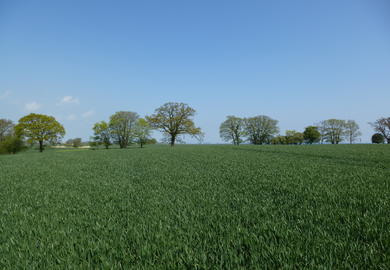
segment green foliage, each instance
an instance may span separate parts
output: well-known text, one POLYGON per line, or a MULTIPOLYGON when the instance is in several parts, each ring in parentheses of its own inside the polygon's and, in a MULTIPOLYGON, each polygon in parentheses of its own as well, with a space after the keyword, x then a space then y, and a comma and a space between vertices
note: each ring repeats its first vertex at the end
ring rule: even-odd
POLYGON ((93 127, 94 135, 93 140, 97 143, 95 144, 100 144, 104 145, 107 150, 111 144, 111 131, 110 127, 108 123, 104 121, 100 121, 102 122, 95 123, 93 127))
POLYGON ((9 136, 13 135, 14 131, 14 125, 12 121, 10 120, 4 119, 0 119, 0 142, 4 140, 7 136, 9 136))
POLYGON ((227 119, 222 123, 221 123, 219 132, 221 138, 225 141, 234 143, 232 144, 234 145, 238 145, 242 142, 245 135, 244 127, 245 123, 244 119, 234 116, 227 116, 227 119))
POLYGON ((304 133, 303 131, 304 139, 307 142, 305 143, 311 144, 316 143, 320 141, 321 135, 318 129, 318 127, 314 126, 308 126, 307 128, 306 126, 304 133))
POLYGON ((374 123, 370 123, 374 130, 382 135, 389 145, 390 143, 390 117, 384 117, 377 119, 374 123))
POLYGON ((128 111, 119 111, 110 117, 109 126, 112 138, 113 138, 114 142, 119 144, 120 148, 125 148, 129 146, 134 138, 135 127, 139 117, 137 113, 128 111))
POLYGON ((72 146, 75 148, 77 148, 81 146, 82 144, 82 139, 80 138, 76 138, 72 140, 72 146))
POLYGON ((388 269, 390 262, 389 198, 390 150, 388 145, 321 145, 293 147, 279 146, 180 146, 173 148, 157 145, 143 149, 135 148, 124 150, 99 151, 71 150, 51 150, 45 155, 30 153, 0 157, 0 269, 55 269, 64 267, 74 269, 336 269, 388 269))
POLYGON ((192 118, 194 117, 196 111, 188 105, 183 103, 169 102, 156 109, 154 114, 146 117, 147 120, 152 128, 157 129, 164 133, 164 135, 169 137, 170 145, 174 146, 176 141, 178 137, 182 135, 187 134, 194 137, 202 137, 203 134, 200 128, 196 128, 192 118))
POLYGON ((22 139, 20 137, 11 135, 9 136, 4 137, 2 141, 0 141, 0 154, 15 154, 25 149, 24 143, 22 139))
POLYGON ((357 138, 361 136, 361 132, 358 130, 360 129, 358 124, 353 120, 349 120, 345 122, 345 135, 350 144, 354 143, 357 139, 357 138))
POLYGON ((142 149, 144 145, 147 144, 148 140, 150 140, 150 134, 152 130, 151 126, 149 124, 145 119, 142 118, 138 119, 135 129, 135 135, 136 141, 140 146, 142 149))
POLYGON ((155 138, 151 138, 146 140, 146 144, 152 144, 150 145, 157 144, 157 140, 155 138))
POLYGON ((371 139, 372 143, 376 144, 380 144, 384 143, 385 139, 383 135, 379 133, 374 133, 376 134, 373 134, 371 139))
POLYGON ((294 130, 287 130, 286 133, 286 140, 287 144, 302 144, 304 141, 304 134, 296 131, 294 130))
POLYGON ((270 143, 273 136, 279 132, 279 129, 277 125, 278 121, 271 118, 263 115, 247 118, 245 120, 245 132, 249 142, 253 144, 258 145, 270 143))
POLYGON ((15 127, 15 131, 18 136, 23 136, 28 138, 29 142, 39 142, 40 147, 39 149, 41 153, 44 148, 44 142, 56 142, 65 135, 65 130, 61 124, 56 121, 54 117, 41 114, 36 114, 32 113, 19 119, 19 123, 15 127))
POLYGON ((287 140, 286 136, 279 136, 281 135, 274 137, 271 139, 271 144, 279 144, 284 145, 282 144, 287 144, 287 140))

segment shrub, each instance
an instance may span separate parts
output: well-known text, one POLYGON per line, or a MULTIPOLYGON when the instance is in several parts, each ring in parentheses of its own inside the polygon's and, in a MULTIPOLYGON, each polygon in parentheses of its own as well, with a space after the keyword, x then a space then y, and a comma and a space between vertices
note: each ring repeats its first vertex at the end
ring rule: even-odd
POLYGON ((15 136, 8 136, 1 142, 0 143, 0 154, 16 154, 16 153, 21 151, 25 148, 23 140, 19 137, 15 136))
POLYGON ((371 139, 372 143, 379 144, 384 143, 384 137, 383 135, 379 133, 375 133, 375 135, 374 133, 371 139))

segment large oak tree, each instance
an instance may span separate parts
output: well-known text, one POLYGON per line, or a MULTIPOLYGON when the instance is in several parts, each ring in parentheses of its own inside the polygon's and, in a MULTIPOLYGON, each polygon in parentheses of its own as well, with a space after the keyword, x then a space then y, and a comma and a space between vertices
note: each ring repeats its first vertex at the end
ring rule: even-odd
POLYGON ((177 139, 180 135, 187 134, 193 136, 197 136, 202 135, 201 128, 196 127, 192 119, 196 111, 188 105, 184 103, 169 102, 156 109, 154 114, 146 117, 147 120, 152 128, 157 129, 161 131, 169 137, 170 145, 174 146, 177 139))
POLYGON ((39 142, 39 149, 41 153, 44 149, 44 142, 48 141, 53 142, 53 141, 58 142, 65 134, 65 129, 54 117, 46 115, 40 114, 36 114, 32 113, 19 119, 19 123, 15 126, 15 130, 17 134, 25 137, 31 142, 35 141, 39 142))

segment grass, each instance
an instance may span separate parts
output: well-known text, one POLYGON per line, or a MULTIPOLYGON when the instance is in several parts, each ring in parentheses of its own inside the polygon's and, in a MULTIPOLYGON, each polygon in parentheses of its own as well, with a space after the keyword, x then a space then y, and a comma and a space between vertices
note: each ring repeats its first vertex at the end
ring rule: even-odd
POLYGON ((164 146, 148 146, 144 149, 131 148, 126 150, 69 151, 53 150, 42 153, 25 153, 0 157, 0 268, 51 268, 134 268, 155 269, 190 268, 194 269, 323 268, 363 268, 389 269, 390 262, 390 145, 319 145, 314 146, 178 146, 172 149, 164 146))

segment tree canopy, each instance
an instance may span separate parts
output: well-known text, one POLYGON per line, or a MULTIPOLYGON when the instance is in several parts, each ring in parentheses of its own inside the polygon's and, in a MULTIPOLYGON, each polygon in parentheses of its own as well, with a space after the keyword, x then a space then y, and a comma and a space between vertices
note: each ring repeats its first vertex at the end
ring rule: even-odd
POLYGON ((279 129, 277 125, 278 121, 264 115, 254 116, 256 117, 245 118, 245 131, 247 136, 250 143, 255 144, 261 144, 270 143, 273 136, 279 132, 279 129))
POLYGON ((120 148, 125 148, 131 143, 134 136, 135 128, 137 120, 139 117, 137 113, 129 111, 119 111, 110 117, 109 126, 111 131, 111 135, 115 142, 119 144, 120 148))
POLYGON ((383 135, 379 133, 374 133, 376 134, 373 134, 371 139, 372 143, 376 144, 380 144, 384 143, 384 139, 383 135))
POLYGON ((318 127, 314 126, 308 126, 307 128, 306 126, 304 133, 303 131, 304 139, 308 144, 312 144, 320 141, 320 139, 321 135, 318 129, 318 127))
POLYGON ((108 149, 111 144, 111 131, 108 123, 104 121, 100 121, 102 122, 95 123, 93 127, 94 135, 93 140, 98 143, 96 144, 101 144, 105 146, 106 149, 108 149))
POLYGON ((177 138, 181 135, 187 134, 191 136, 202 136, 201 129, 195 126, 193 119, 196 111, 188 105, 184 103, 169 102, 156 109, 154 114, 146 117, 147 120, 152 128, 157 129, 161 131, 169 137, 170 145, 174 147, 177 138))
POLYGON ((51 116, 40 114, 36 114, 32 113, 19 119, 19 123, 15 126, 15 130, 17 134, 28 138, 29 142, 33 142, 35 141, 39 142, 39 149, 41 153, 44 149, 44 142, 48 141, 52 142, 56 142, 60 140, 65 134, 65 130, 63 126, 58 122, 57 122, 55 118, 51 116))
POLYGON ((220 135, 221 138, 225 141, 231 141, 234 145, 238 145, 243 141, 242 137, 245 135, 244 128, 244 123, 245 125, 244 119, 234 116, 227 116, 227 118, 225 121, 221 123, 219 131, 220 135))
POLYGON ((150 135, 152 128, 151 128, 149 123, 143 118, 139 118, 136 124, 135 131, 135 135, 136 141, 140 146, 142 149, 144 145, 147 144, 150 139, 150 135))

